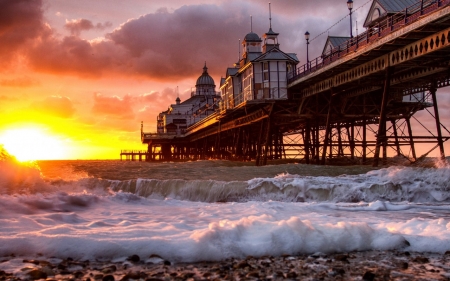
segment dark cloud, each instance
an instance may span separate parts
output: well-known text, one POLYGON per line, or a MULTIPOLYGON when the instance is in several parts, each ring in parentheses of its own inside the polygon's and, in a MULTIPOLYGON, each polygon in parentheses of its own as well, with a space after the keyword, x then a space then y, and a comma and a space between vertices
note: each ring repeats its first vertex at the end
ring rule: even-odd
POLYGON ((98 22, 95 26, 90 20, 84 19, 76 19, 72 20, 66 20, 66 24, 63 26, 70 31, 72 35, 77 36, 79 36, 82 31, 87 31, 93 29, 99 30, 103 30, 108 27, 109 27, 113 26, 111 22, 106 22, 103 24, 98 22))
POLYGON ((33 39, 37 38, 41 34, 44 27, 42 5, 42 0, 0 0, 0 65, 8 65, 15 59, 17 54, 33 39))
POLYGON ((121 119, 133 119, 135 115, 134 114, 132 106, 133 104, 133 99, 130 95, 126 95, 122 98, 116 96, 110 97, 104 96, 98 93, 94 93, 94 105, 92 109, 94 114, 99 115, 111 117, 121 119))
POLYGON ((50 96, 44 100, 32 103, 32 109, 48 114, 63 118, 71 118, 75 112, 75 109, 70 99, 66 97, 58 96, 50 96))
POLYGON ((0 82, 0 86, 13 87, 17 87, 21 88, 30 87, 34 86, 39 85, 39 82, 26 76, 24 77, 9 79, 1 79, 0 82))
MULTIPOLYGON (((84 30, 96 29, 100 30, 110 26, 110 23, 96 24, 87 19, 79 19, 68 21, 65 27, 71 31, 72 36, 62 37, 55 35, 51 28, 42 22, 42 2, 35 0, 22 0, 14 1, 0 0, 6 3, 13 15, 10 21, 3 20, 0 26, 9 26, 10 30, 19 37, 17 44, 21 46, 22 54, 36 71, 91 77, 98 77, 102 75, 122 75, 141 77, 163 81, 172 81, 177 79, 196 78, 201 72, 205 60, 210 74, 217 79, 225 74, 226 68, 238 60, 238 39, 244 37, 250 30, 250 15, 253 14, 253 31, 261 36, 269 29, 268 6, 258 1, 245 2, 234 0, 218 5, 186 5, 174 10, 161 8, 154 12, 126 22, 102 39, 85 40, 77 36, 84 30), (31 18, 25 18, 19 13, 26 6, 31 18), (24 44, 25 40, 37 39, 31 44, 24 44), (9 3, 23 3, 14 5, 9 3)), ((298 2, 284 0, 272 4, 272 22, 275 31, 280 33, 279 39, 283 51, 297 53, 300 59, 304 62, 306 44, 303 35, 307 29, 315 37, 348 13, 344 1, 342 11, 336 12, 331 0, 317 0, 313 4, 306 1, 298 2), (288 13, 289 8, 296 13, 288 13)), ((318 41, 311 40, 310 49, 310 57, 319 56, 326 38, 326 34, 318 41)), ((348 32, 344 21, 335 27, 333 35, 341 35, 348 32)), ((6 44, 4 55, 16 52, 17 48, 11 48, 12 44, 6 44)), ((0 39, 4 36, 1 32, 0 39)))

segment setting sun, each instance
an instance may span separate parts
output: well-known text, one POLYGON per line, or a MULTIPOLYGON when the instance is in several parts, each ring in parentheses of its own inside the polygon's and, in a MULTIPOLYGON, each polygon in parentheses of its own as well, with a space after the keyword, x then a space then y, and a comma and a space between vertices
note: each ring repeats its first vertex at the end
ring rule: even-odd
POLYGON ((60 138, 51 134, 40 128, 21 128, 17 129, 4 130, 0 136, 0 144, 3 144, 4 148, 19 161, 42 160, 48 160, 63 159, 67 157, 67 147, 60 138))

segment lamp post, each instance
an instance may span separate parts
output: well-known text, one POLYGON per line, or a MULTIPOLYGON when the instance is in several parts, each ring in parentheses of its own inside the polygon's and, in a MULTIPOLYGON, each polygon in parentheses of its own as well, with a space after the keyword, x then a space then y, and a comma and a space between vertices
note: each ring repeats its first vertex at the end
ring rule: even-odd
POLYGON ((307 44, 307 68, 309 71, 309 43, 310 33, 308 31, 305 33, 305 37, 307 44))
POLYGON ((348 10, 349 8, 350 22, 350 37, 353 38, 352 31, 352 14, 353 4, 353 0, 348 0, 347 2, 348 10))

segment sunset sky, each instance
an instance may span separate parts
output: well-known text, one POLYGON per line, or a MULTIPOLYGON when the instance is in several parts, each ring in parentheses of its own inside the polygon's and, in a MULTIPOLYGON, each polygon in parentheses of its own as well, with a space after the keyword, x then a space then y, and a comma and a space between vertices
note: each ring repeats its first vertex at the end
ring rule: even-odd
MULTIPOLYGON (((206 62, 218 90, 221 76, 225 75, 226 67, 231 66, 238 58, 238 43, 250 30, 250 15, 253 20, 253 31, 260 35, 268 31, 269 23, 268 1, 254 0, 151 0, 50 0, 0 0, 0 141, 8 149, 6 139, 13 140, 15 146, 26 150, 43 152, 36 158, 96 159, 118 159, 121 149, 147 149, 140 142, 140 121, 144 122, 145 131, 156 131, 156 115, 175 101, 177 85, 182 102, 187 98, 206 62), (52 147, 59 152, 49 153, 52 147)), ((303 64, 306 59, 305 31, 309 31, 312 39, 324 33, 310 43, 310 57, 314 58, 321 53, 328 33, 326 29, 340 22, 328 32, 332 35, 349 36, 348 11, 345 0, 322 0, 308 1, 274 0, 272 4, 272 26, 274 31, 280 33, 279 40, 283 51, 296 53, 303 64)), ((365 6, 353 14, 354 27, 358 21, 359 32, 363 31, 362 24, 371 1, 355 0, 354 8, 365 6)))

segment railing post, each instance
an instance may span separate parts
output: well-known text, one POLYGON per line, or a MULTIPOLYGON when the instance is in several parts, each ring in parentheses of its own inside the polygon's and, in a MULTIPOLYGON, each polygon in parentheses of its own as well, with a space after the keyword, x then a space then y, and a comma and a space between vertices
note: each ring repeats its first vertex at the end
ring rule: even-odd
POLYGON ((421 0, 420 13, 420 15, 423 15, 423 0, 421 0))
POLYGON ((407 24, 407 14, 408 8, 405 8, 404 21, 405 24, 407 24))
POLYGON ((378 28, 377 33, 378 31, 378 37, 382 36, 381 35, 381 27, 379 22, 378 24, 378 28))

